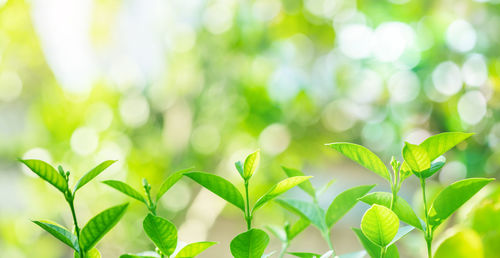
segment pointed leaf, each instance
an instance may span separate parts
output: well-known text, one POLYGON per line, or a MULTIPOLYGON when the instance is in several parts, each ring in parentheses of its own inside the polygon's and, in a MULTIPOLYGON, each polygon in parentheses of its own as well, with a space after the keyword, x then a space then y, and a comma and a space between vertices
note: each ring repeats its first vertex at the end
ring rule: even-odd
POLYGON ((290 241, 294 239, 294 238, 308 227, 311 223, 308 218, 301 217, 301 218, 288 228, 287 233, 288 238, 290 241))
MULTIPOLYGON (((422 177, 424 178, 428 178, 430 177, 440 170, 445 164, 445 160, 435 160, 437 161, 432 162, 430 168, 422 173, 422 177)), ((444 157, 442 158, 444 159, 444 157)))
POLYGON ((250 179, 255 172, 258 166, 260 159, 260 152, 259 150, 251 154, 245 159, 243 175, 243 178, 246 180, 250 179))
POLYGON ((428 156, 431 161, 442 155, 449 150, 461 142, 473 135, 473 133, 451 132, 447 132, 435 135, 428 138, 419 145, 424 148, 427 152, 428 156))
POLYGON ((115 206, 105 210, 100 213, 94 217, 85 225, 81 231, 80 238, 80 243, 85 252, 91 250, 103 236, 113 228, 118 222, 124 214, 128 206, 128 202, 124 204, 115 206))
POLYGON ((369 240, 382 247, 387 246, 394 238, 398 230, 399 226, 399 220, 396 214, 389 209, 384 206, 379 205, 375 204, 371 208, 367 210, 362 219, 361 224, 361 229, 363 233, 369 240))
POLYGON ((148 236, 160 251, 168 256, 170 256, 174 252, 177 245, 177 230, 175 226, 169 221, 161 217, 156 216, 150 213, 146 217, 143 222, 143 226, 144 230, 148 236))
POLYGON ((425 149, 422 147, 418 145, 414 145, 409 143, 405 143, 405 145, 403 148, 403 157, 405 161, 414 173, 421 173, 429 169, 430 167, 430 160, 425 149))
MULTIPOLYGON (((298 185, 299 187, 312 197, 315 197, 315 190, 312 184, 309 180, 307 180, 302 183, 298 185)), ((303 176, 305 176, 305 174, 301 171, 297 169, 289 168, 282 166, 282 168, 288 177, 303 176)))
POLYGON ((435 258, 460 258, 481 257, 485 257, 484 254, 483 244, 481 238, 475 231, 468 229, 464 229, 459 231, 450 237, 443 241, 437 249, 435 253, 435 258))
POLYGON ((225 179, 219 176, 207 173, 201 172, 188 172, 190 173, 185 173, 185 175, 212 192, 225 200, 239 208, 243 211, 245 211, 244 201, 242 195, 234 185, 225 179))
POLYGON ((162 184, 157 194, 156 198, 156 202, 172 187, 183 177, 184 173, 185 173, 191 170, 193 168, 188 168, 176 172, 170 175, 162 184))
POLYGON ((252 214, 258 209, 264 205, 264 204, 287 191, 292 188, 311 178, 311 176, 293 176, 295 177, 290 177, 285 179, 281 181, 275 185, 265 194, 260 198, 257 201, 254 206, 252 210, 252 214))
POLYGON ((115 180, 107 180, 102 182, 103 183, 121 192, 126 195, 144 203, 144 204, 148 205, 146 199, 138 192, 130 186, 127 184, 123 182, 115 180))
POLYGON ((314 225, 322 232, 327 232, 328 228, 325 222, 325 212, 319 206, 312 203, 299 200, 288 199, 280 200, 275 201, 283 207, 295 213, 300 216, 309 220, 314 225))
POLYGON ((495 179, 483 178, 471 178, 458 181, 450 185, 441 191, 434 200, 429 212, 430 218, 429 223, 434 227, 438 226, 473 196, 480 190, 490 182, 495 179))
POLYGON ((415 228, 412 226, 405 226, 400 228, 399 228, 397 233, 396 235, 389 245, 391 245, 398 241, 399 240, 403 237, 405 236, 415 228))
POLYGON ((54 222, 48 221, 31 221, 42 228, 64 243, 78 252, 79 251, 79 247, 77 237, 62 226, 61 226, 54 222))
POLYGON ((364 167, 374 172, 389 181, 390 181, 390 176, 389 172, 387 168, 377 155, 372 152, 366 148, 360 145, 349 143, 332 143, 333 144, 326 144, 344 155, 364 167))
POLYGON ((244 179, 244 166, 242 162, 241 161, 237 161, 236 163, 235 161, 235 166, 238 172, 243 179, 244 179))
POLYGON ((353 208, 358 201, 359 198, 363 196, 371 190, 375 185, 362 185, 364 186, 359 186, 351 188, 341 193, 333 200, 328 209, 326 213, 326 225, 330 228, 339 220, 350 210, 353 208))
POLYGON ((230 246, 231 253, 234 258, 260 258, 263 254, 269 242, 269 236, 263 231, 259 229, 250 229, 249 231, 242 233, 237 236, 231 241, 230 246))
POLYGON ((27 167, 41 178, 55 187, 63 193, 69 188, 66 181, 52 166, 45 162, 40 160, 32 159, 27 160, 20 160, 20 162, 24 163, 27 167))
POLYGON ((192 243, 187 245, 179 251, 179 253, 174 257, 179 258, 190 258, 194 257, 198 255, 213 245, 217 244, 217 242, 195 242, 197 243, 192 243))
POLYGON ((376 258, 380 258, 381 251, 381 247, 369 240, 363 233, 361 229, 357 228, 352 228, 359 240, 362 245, 370 257, 376 258))
MULTIPOLYGON (((399 219, 408 224, 421 230, 424 230, 419 219, 411 207, 402 197, 398 196, 396 200, 395 204, 393 208, 394 214, 395 212, 399 219)), ((375 193, 370 193, 360 198, 359 200, 366 203, 370 205, 376 204, 386 206, 384 207, 390 208, 391 203, 392 199, 392 194, 385 192, 373 192, 375 193)))
POLYGON ((75 186, 73 190, 73 194, 79 189, 101 173, 102 172, 111 165, 117 161, 115 160, 108 160, 103 162, 88 172, 81 178, 79 180, 75 186))
POLYGON ((317 258, 321 257, 321 254, 312 253, 304 252, 290 252, 287 254, 290 254, 297 257, 304 258, 317 258))

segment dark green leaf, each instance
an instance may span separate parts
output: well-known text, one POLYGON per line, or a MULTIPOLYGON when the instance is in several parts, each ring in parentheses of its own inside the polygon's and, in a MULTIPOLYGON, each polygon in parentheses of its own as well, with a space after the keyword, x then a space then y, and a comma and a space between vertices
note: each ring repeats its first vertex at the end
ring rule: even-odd
POLYGON ((80 238, 80 243, 84 251, 88 251, 94 247, 101 238, 115 226, 124 214, 128 206, 128 202, 124 204, 115 206, 105 210, 94 217, 85 225, 81 231, 80 238))
POLYGON ((325 212, 319 206, 312 203, 299 200, 287 199, 283 200, 277 200, 276 202, 285 208, 295 213, 300 216, 309 220, 314 225, 322 232, 327 232, 328 228, 325 222, 325 212))
POLYGON ((54 222, 46 221, 31 221, 36 224, 45 230, 64 243, 75 250, 75 251, 79 252, 79 247, 77 237, 62 226, 61 226, 54 222))
POLYGON ((434 200, 429 212, 430 218, 429 222, 433 227, 437 227, 439 225, 473 196, 486 185, 495 179, 483 178, 469 178, 454 183, 450 185, 441 191, 434 200))
MULTIPOLYGON (((399 219, 408 224, 421 230, 424 230, 419 219, 411 207, 402 197, 398 196, 396 200, 395 204, 393 208, 394 214, 395 212, 399 219)), ((390 208, 391 203, 392 199, 392 194, 385 192, 375 192, 366 195, 360 198, 359 200, 366 203, 370 205, 377 204, 382 205, 388 208, 390 208)))
POLYGON ((194 257, 198 255, 213 245, 217 244, 217 242, 195 242, 197 243, 192 243, 187 245, 181 249, 177 255, 174 257, 179 258, 190 258, 194 257))
POLYGON ((257 201, 254 206, 252 210, 252 214, 266 203, 271 200, 284 193, 290 189, 294 187, 311 178, 311 176, 297 176, 293 177, 290 177, 285 179, 281 181, 275 185, 266 193, 260 198, 257 201))
POLYGON ((126 195, 144 203, 148 206, 146 199, 138 192, 130 186, 127 184, 123 182, 115 180, 108 180, 101 182, 121 192, 126 195))
POLYGON ((375 185, 362 185, 364 186, 359 186, 351 188, 341 193, 333 200, 328 209, 326 213, 326 225, 330 228, 340 219, 351 209, 353 208, 358 201, 359 198, 363 196, 371 190, 375 185))
POLYGON ((207 173, 201 172, 190 172, 184 174, 215 194, 244 211, 245 211, 244 201, 241 194, 234 185, 225 179, 219 176, 207 173))
POLYGON ((79 180, 75 186, 73 190, 73 194, 79 189, 101 173, 102 172, 111 165, 117 161, 115 160, 108 160, 103 162, 88 172, 81 178, 79 180))
POLYGON ((157 194, 156 198, 156 202, 173 186, 183 177, 184 173, 188 172, 188 171, 192 170, 192 168, 188 168, 176 172, 170 175, 162 184, 157 194))
POLYGON ((236 258, 260 258, 263 254, 269 242, 269 236, 263 231, 259 229, 250 229, 249 231, 242 233, 237 236, 231 241, 230 246, 231 254, 236 258))
MULTIPOLYGON (((308 180, 298 185, 298 186, 308 194, 312 197, 315 197, 315 190, 312 184, 309 180, 308 180)), ((282 168, 288 177, 303 176, 305 176, 305 174, 301 171, 297 169, 289 168, 282 166, 282 168)))
POLYGON ((384 206, 374 204, 371 208, 366 211, 362 219, 361 224, 361 229, 363 233, 369 240, 382 247, 387 246, 394 238, 398 230, 399 226, 399 220, 396 214, 392 211, 384 206))
POLYGON ((174 252, 177 245, 177 231, 175 226, 169 221, 161 217, 156 216, 152 214, 148 214, 143 222, 143 226, 144 230, 148 236, 160 251, 168 256, 169 256, 174 252))
POLYGON ((377 155, 372 152, 363 146, 351 143, 331 143, 333 144, 326 144, 344 155, 364 167, 374 172, 389 181, 390 181, 390 176, 389 172, 387 168, 377 155))
POLYGON ((40 160, 32 159, 27 160, 19 160, 23 163, 32 171, 44 180, 52 185, 56 188, 63 193, 69 188, 66 181, 52 166, 45 162, 40 160))

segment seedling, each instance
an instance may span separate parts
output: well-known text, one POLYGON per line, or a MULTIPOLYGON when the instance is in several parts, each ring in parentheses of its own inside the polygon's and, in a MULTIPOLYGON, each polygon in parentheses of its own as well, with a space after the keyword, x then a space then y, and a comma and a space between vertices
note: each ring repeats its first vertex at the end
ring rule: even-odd
POLYGON ((256 171, 259 163, 260 156, 260 152, 256 151, 248 156, 245 160, 244 164, 240 161, 235 163, 236 169, 244 181, 245 195, 245 200, 237 188, 229 181, 219 176, 213 174, 201 172, 193 172, 185 173, 185 175, 212 192, 238 208, 244 213, 244 217, 247 227, 247 231, 238 235, 231 241, 230 248, 232 255, 236 258, 253 258, 262 256, 269 242, 269 237, 265 231, 258 229, 252 227, 252 220, 257 210, 273 199, 312 177, 308 176, 297 176, 286 178, 275 185, 266 193, 257 200, 250 210, 249 191, 249 186, 250 180, 256 171))
POLYGON ((151 186, 146 179, 143 179, 143 186, 146 197, 137 191, 129 185, 123 182, 115 180, 109 180, 102 182, 128 196, 137 200, 145 204, 149 212, 143 222, 143 229, 147 235, 154 244, 156 248, 156 252, 151 251, 137 254, 125 254, 120 256, 120 258, 149 258, 156 257, 167 258, 171 257, 180 258, 191 258, 198 255, 217 242, 209 242, 205 241, 188 244, 180 249, 180 245, 177 238, 177 229, 173 223, 166 219, 156 215, 157 212, 158 202, 163 195, 183 177, 183 174, 192 168, 182 170, 171 174, 163 183, 155 198, 152 197, 151 190, 151 186), (181 250, 175 254, 176 248, 181 250))
POLYGON ((428 258, 432 258, 432 242, 436 228, 440 225, 481 189, 494 179, 484 178, 471 178, 458 181, 448 186, 437 195, 430 206, 428 206, 426 195, 426 180, 444 166, 435 160, 449 150, 472 135, 467 133, 450 132, 432 136, 423 141, 420 145, 414 145, 406 142, 402 152, 404 160, 402 167, 403 174, 407 177, 412 174, 419 178, 422 191, 422 197, 424 205, 424 225, 425 223, 424 235, 427 245, 428 258))
POLYGON ((36 224, 73 249, 75 257, 84 258, 100 258, 101 256, 99 252, 95 247, 105 234, 111 230, 118 222, 124 214, 128 206, 128 203, 115 206, 105 210, 89 220, 81 230, 78 224, 74 203, 77 191, 101 173, 108 167, 116 161, 112 160, 105 161, 85 174, 82 178, 80 178, 72 190, 68 186, 70 172, 63 169, 62 166, 58 166, 58 171, 53 167, 44 161, 33 159, 19 160, 23 163, 32 171, 45 181, 52 185, 62 193, 71 210, 74 226, 74 234, 64 227, 54 222, 46 221, 32 221, 36 224))
MULTIPOLYGON (((335 256, 334 248, 330 236, 330 232, 335 224, 349 211, 353 208, 358 201, 358 199, 368 193, 375 185, 364 185, 351 188, 339 194, 330 204, 326 212, 320 206, 317 199, 334 181, 332 180, 319 190, 314 188, 310 181, 305 181, 298 186, 311 197, 312 202, 292 199, 281 199, 277 201, 280 205, 302 217, 292 228, 286 229, 287 235, 286 241, 281 253, 283 254, 288 246, 290 241, 299 233, 303 231, 309 224, 305 224, 308 222, 318 228, 322 236, 329 246, 331 256, 335 256)), ((295 176, 304 175, 300 170, 283 167, 283 169, 288 176, 295 176)), ((311 253, 290 253, 293 255, 301 257, 319 257, 322 255, 311 253)))

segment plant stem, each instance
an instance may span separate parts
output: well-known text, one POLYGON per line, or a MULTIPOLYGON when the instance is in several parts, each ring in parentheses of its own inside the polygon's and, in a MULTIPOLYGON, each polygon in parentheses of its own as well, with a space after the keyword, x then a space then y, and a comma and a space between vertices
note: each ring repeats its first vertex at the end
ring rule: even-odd
POLYGON ((250 230, 251 228, 251 220, 252 220, 250 212, 249 197, 249 180, 245 180, 244 185, 245 185, 246 201, 246 211, 245 218, 247 225, 247 230, 250 230))
POLYGON ((386 246, 381 248, 380 258, 384 258, 386 253, 387 247, 386 246))
POLYGON ((330 232, 328 231, 326 231, 322 233, 323 237, 327 243, 330 249, 331 250, 333 251, 332 256, 333 257, 335 257, 336 256, 335 251, 333 247, 332 242, 330 236, 330 232))
POLYGON ((397 194, 396 189, 392 189, 392 198, 390 206, 391 211, 392 210, 394 209, 397 198, 397 194))
POLYGON ((279 254, 279 258, 283 258, 286 251, 289 245, 289 242, 285 242, 287 243, 283 243, 282 246, 281 250, 279 254))
POLYGON ((424 178, 420 178, 421 185, 424 205, 425 219, 426 228, 425 233, 425 238, 427 245, 428 258, 432 258, 432 252, 431 248, 432 242, 432 230, 429 224, 429 218, 427 202, 426 197, 425 184, 425 180, 424 178))
POLYGON ((73 221, 75 227, 75 231, 77 238, 80 251, 79 254, 80 258, 84 258, 84 251, 81 245, 80 244, 80 229, 78 225, 76 214, 74 206, 74 196, 70 196, 70 197, 66 199, 70 207, 72 213, 73 221))

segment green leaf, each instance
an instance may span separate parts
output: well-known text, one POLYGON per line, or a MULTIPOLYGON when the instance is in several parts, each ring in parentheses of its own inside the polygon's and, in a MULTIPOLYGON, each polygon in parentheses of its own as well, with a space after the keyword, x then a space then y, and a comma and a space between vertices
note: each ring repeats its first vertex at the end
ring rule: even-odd
POLYGON ((121 258, 160 258, 160 254, 159 256, 158 253, 151 251, 145 251, 147 252, 143 252, 136 254, 124 254, 119 257, 121 258))
POLYGON ((146 199, 138 192, 130 186, 127 184, 123 182, 115 180, 107 180, 102 182, 103 183, 121 192, 126 195, 144 203, 144 204, 148 205, 146 199))
POLYGON ((219 176, 207 173, 201 172, 188 172, 190 173, 185 173, 185 175, 212 192, 225 200, 239 208, 243 211, 245 211, 244 201, 242 195, 234 185, 225 179, 219 176))
POLYGON ((198 255, 213 245, 217 244, 217 242, 195 242, 197 243, 192 243, 187 245, 181 249, 177 255, 174 257, 179 258, 190 258, 194 257, 198 255))
POLYGON ((471 178, 458 181, 450 185, 441 191, 434 200, 429 211, 430 219, 429 223, 434 227, 438 226, 460 207, 480 190, 490 182, 495 179, 483 178, 471 178))
POLYGON ((269 242, 269 236, 263 230, 253 228, 246 232, 242 233, 237 236, 231 241, 230 246, 231 253, 234 258, 260 258, 263 254, 269 242))
POLYGON ((237 161, 236 163, 235 161, 235 166, 238 172, 243 179, 244 179, 244 166, 242 162, 241 161, 237 161))
POLYGON ((429 158, 431 161, 442 155, 449 150, 461 142, 473 135, 473 133, 451 132, 447 132, 435 135, 428 138, 419 145, 424 148, 427 153, 429 158))
MULTIPOLYGON (((101 258, 101 255, 97 248, 92 248, 91 250, 87 251, 87 253, 83 256, 86 258, 101 258)), ((75 252, 74 253, 74 258, 80 258, 79 253, 75 252)))
MULTIPOLYGON (((417 216, 411 207, 402 197, 398 196, 394 205, 393 210, 396 214, 400 220, 418 229, 423 230, 422 224, 417 216)), ((370 205, 376 204, 386 206, 384 207, 390 208, 391 203, 392 199, 392 194, 385 192, 373 192, 375 193, 370 193, 360 198, 359 200, 366 203, 370 205)))
POLYGON ((318 258, 322 255, 320 254, 304 252, 290 252, 287 254, 290 254, 297 257, 304 258, 318 258))
POLYGON ((435 258, 460 258, 481 257, 485 257, 484 255, 483 244, 480 236, 474 231, 470 229, 462 229, 450 237, 443 241, 437 249, 435 253, 435 258))
POLYGON ((73 194, 79 189, 101 173, 102 172, 111 165, 117 161, 115 160, 108 160, 103 162, 88 172, 81 178, 79 180, 75 186, 73 190, 73 194))
POLYGON ((427 170, 422 173, 422 177, 425 178, 431 177, 433 175, 441 169, 445 164, 445 160, 438 160, 440 161, 435 161, 431 163, 430 169, 427 170))
POLYGON ((287 237, 290 241, 294 239, 294 238, 308 227, 311 223, 308 218, 300 217, 301 218, 292 225, 288 227, 287 228, 287 237))
POLYGON ((390 181, 390 176, 389 172, 387 168, 377 155, 376 155, 368 149, 360 145, 355 144, 351 143, 332 143, 327 145, 364 167, 374 172, 389 181, 390 181))
MULTIPOLYGON (((352 228, 352 229, 355 233, 363 246, 370 257, 376 258, 380 258, 381 257, 381 253, 382 247, 379 246, 368 239, 363 233, 361 229, 357 228, 352 228)), ((387 249, 386 253, 384 257, 385 258, 399 258, 399 254, 396 246, 397 245, 391 244, 387 249)))
POLYGON ((379 205, 375 204, 371 208, 367 210, 362 219, 361 224, 361 229, 364 235, 371 241, 379 246, 384 247, 388 245, 394 238, 398 230, 399 226, 399 220, 396 214, 392 211, 384 206, 379 205))
MULTIPOLYGON (((315 190, 312 184, 309 180, 307 180, 302 183, 298 185, 299 187, 312 197, 315 197, 315 190)), ((303 176, 305 176, 305 174, 301 171, 297 169, 289 168, 282 166, 281 166, 284 171, 288 177, 303 176)))
POLYGON ((45 162, 40 160, 32 159, 26 160, 20 160, 20 162, 24 163, 27 167, 41 178, 55 187, 64 194, 68 188, 67 183, 63 176, 60 175, 52 166, 45 162))
POLYGON ((328 209, 326 213, 326 225, 330 228, 339 220, 350 210, 353 208, 358 201, 358 199, 368 193, 375 185, 362 185, 364 186, 359 186, 351 188, 341 193, 333 200, 328 209))
POLYGON ((311 178, 311 176, 293 176, 295 177, 290 177, 283 180, 278 183, 271 188, 270 190, 257 200, 252 210, 252 214, 266 203, 271 200, 284 193, 294 187, 311 178))
POLYGON ((170 256, 174 252, 177 245, 177 231, 175 226, 169 221, 161 217, 156 216, 150 213, 146 217, 143 222, 143 226, 144 230, 148 236, 160 251, 168 256, 170 256))
MULTIPOLYGON (((277 226, 273 225, 266 225, 267 230, 270 232, 283 243, 287 243, 288 241, 285 230, 277 226)), ((286 225, 285 228, 286 230, 286 227, 289 225, 286 225)))
POLYGON ((77 237, 62 226, 61 226, 54 222, 48 221, 31 221, 34 223, 51 234, 62 242, 64 243, 75 250, 75 251, 79 252, 79 248, 78 241, 77 237))
POLYGON ((243 175, 243 178, 246 180, 250 179, 255 172, 258 166, 260 159, 260 152, 258 149, 257 151, 251 154, 245 159, 243 175))
POLYGON ((421 173, 429 169, 430 167, 430 160, 425 148, 422 147, 418 145, 414 145, 406 142, 404 147, 403 148, 403 157, 405 161, 414 173, 421 173))
POLYGON ((278 204, 302 217, 307 219, 314 225, 322 232, 327 232, 328 228, 325 222, 325 214, 324 210, 319 207, 319 206, 312 203, 299 200, 287 199, 281 199, 276 201, 278 204))
POLYGON ((176 172, 170 175, 161 185, 156 197, 156 202, 172 187, 183 177, 184 173, 188 172, 188 171, 192 170, 192 168, 188 168, 176 172))
POLYGON ((400 228, 399 228, 397 233, 396 235, 389 245, 391 245, 398 241, 399 240, 403 237, 405 236, 415 228, 412 226, 405 226, 400 228))
POLYGON ((128 202, 124 204, 115 206, 107 209, 103 211, 91 219, 89 221, 83 228, 80 235, 80 243, 84 251, 88 251, 94 247, 101 238, 115 226, 124 214, 128 206, 128 202))

